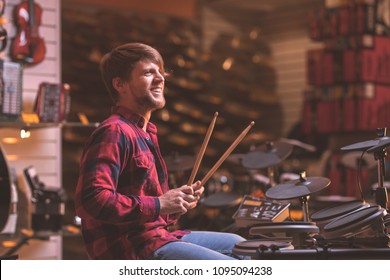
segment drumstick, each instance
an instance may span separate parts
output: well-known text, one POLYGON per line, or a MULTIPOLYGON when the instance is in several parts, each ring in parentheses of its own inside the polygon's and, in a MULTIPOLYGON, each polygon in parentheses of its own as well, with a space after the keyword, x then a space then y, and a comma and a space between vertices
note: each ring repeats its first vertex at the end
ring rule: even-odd
POLYGON ((242 132, 237 138, 225 152, 217 162, 210 170, 201 181, 201 185, 204 185, 208 180, 214 173, 219 167, 223 162, 230 154, 234 149, 242 140, 249 131, 254 124, 256 122, 252 121, 247 127, 247 128, 242 131, 242 132))
POLYGON ((192 185, 199 167, 207 146, 214 127, 215 125, 218 114, 216 111, 212 120, 206 133, 206 135, 199 152, 191 174, 189 179, 187 185, 190 186, 192 185))

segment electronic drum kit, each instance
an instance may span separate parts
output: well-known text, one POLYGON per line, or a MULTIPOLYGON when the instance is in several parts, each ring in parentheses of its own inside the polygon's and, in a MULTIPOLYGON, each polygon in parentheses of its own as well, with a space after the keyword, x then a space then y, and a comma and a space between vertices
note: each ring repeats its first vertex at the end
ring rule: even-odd
MULTIPOLYGON (((390 146, 390 138, 385 136, 387 129, 378 129, 378 138, 342 147, 341 150, 350 152, 342 158, 343 163, 352 166, 364 164, 373 168, 375 163, 378 167, 378 182, 375 192, 375 203, 367 203, 363 198, 346 202, 340 202, 338 205, 319 210, 309 215, 309 200, 312 195, 327 188, 331 183, 330 179, 323 177, 306 177, 306 171, 280 183, 275 181, 275 167, 290 156, 295 145, 312 152, 316 149, 312 146, 293 139, 282 139, 278 141, 265 143, 245 154, 233 154, 225 159, 229 162, 239 164, 250 171, 250 178, 258 177, 255 171, 266 167, 268 176, 261 176, 261 181, 268 186, 263 198, 274 201, 288 201, 294 199, 298 199, 302 208, 303 221, 296 221, 288 220, 280 222, 264 222, 254 223, 247 227, 249 237, 246 241, 238 242, 233 249, 234 254, 246 255, 254 259, 390 259, 390 216, 388 212, 388 198, 384 180, 385 176, 385 167, 386 147, 390 146), (373 154, 375 161, 368 157, 362 160, 363 156, 359 157, 358 152, 373 154)), ((202 200, 202 204, 206 207, 223 209, 238 206, 242 200, 242 195, 230 189, 228 193, 223 191, 214 193, 202 200)), ((191 168, 194 159, 184 159, 176 165, 178 170, 191 168)), ((172 170, 169 163, 168 170, 172 170)))
MULTIPOLYGON (((248 240, 236 244, 233 251, 237 254, 249 256, 253 259, 390 259, 390 216, 387 212, 389 209, 387 191, 384 182, 385 173, 384 160, 387 154, 386 147, 390 146, 390 138, 385 136, 386 129, 378 129, 378 138, 373 140, 365 141, 342 147, 342 151, 360 151, 373 154, 378 166, 378 183, 376 188, 375 203, 368 203, 364 199, 345 202, 338 205, 319 210, 309 216, 308 205, 310 196, 328 187, 331 183, 328 178, 320 177, 306 177, 305 171, 301 173, 298 179, 292 180, 271 186, 265 193, 267 199, 279 201, 295 199, 299 199, 302 207, 303 221, 262 222, 248 226, 249 236, 248 240)), ((268 148, 268 155, 263 157, 264 150, 252 152, 244 158, 243 163, 248 168, 259 168, 268 167, 267 162, 275 166, 289 155, 290 151, 286 145, 279 143, 268 148)), ((351 155, 343 160, 351 164, 356 155, 351 155)), ((372 167, 373 163, 369 159, 368 164, 372 167)))

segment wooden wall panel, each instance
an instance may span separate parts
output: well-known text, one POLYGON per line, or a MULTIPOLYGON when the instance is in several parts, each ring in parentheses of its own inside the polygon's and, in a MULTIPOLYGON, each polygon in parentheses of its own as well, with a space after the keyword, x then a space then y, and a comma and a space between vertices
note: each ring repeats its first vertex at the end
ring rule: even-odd
POLYGON ((309 9, 319 7, 323 5, 323 1, 315 0, 317 1, 309 1, 303 5, 298 5, 295 7, 283 8, 283 6, 267 14, 263 20, 263 25, 264 35, 272 50, 275 69, 278 77, 277 87, 277 91, 283 110, 284 121, 283 124, 283 131, 285 135, 300 121, 303 101, 303 91, 306 86, 306 53, 307 49, 312 48, 320 44, 313 42, 308 38, 307 27, 307 13, 309 9))
POLYGON ((306 50, 320 44, 311 41, 308 36, 307 29, 307 13, 309 9, 323 6, 323 0, 291 2, 287 0, 281 1, 275 7, 266 11, 258 11, 258 20, 242 19, 242 23, 237 21, 240 11, 237 9, 236 23, 229 22, 226 18, 221 16, 215 11, 209 8, 202 9, 203 33, 203 47, 207 51, 219 34, 225 32, 233 33, 238 33, 242 30, 248 30, 252 27, 258 27, 261 31, 261 35, 270 47, 272 52, 272 61, 277 77, 277 94, 281 104, 283 112, 283 134, 286 135, 299 120, 300 122, 303 98, 303 91, 306 86, 306 72, 305 68, 306 60, 306 50))
POLYGON ((212 44, 219 34, 226 32, 235 34, 240 32, 239 31, 238 27, 233 24, 229 22, 216 12, 209 8, 202 8, 202 32, 203 42, 202 46, 205 50, 209 50, 212 44))

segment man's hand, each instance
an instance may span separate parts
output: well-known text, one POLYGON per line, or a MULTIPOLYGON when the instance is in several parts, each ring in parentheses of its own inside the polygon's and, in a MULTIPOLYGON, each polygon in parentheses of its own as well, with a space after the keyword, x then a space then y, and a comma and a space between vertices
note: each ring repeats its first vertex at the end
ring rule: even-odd
POLYGON ((204 187, 200 185, 200 181, 198 181, 190 186, 184 185, 178 188, 170 190, 161 196, 159 197, 160 203, 160 214, 177 214, 181 215, 186 213, 188 209, 192 209, 192 208, 196 207, 198 201, 200 197, 204 190, 204 187))
POLYGON ((196 181, 192 186, 193 191, 193 195, 195 199, 194 201, 190 203, 190 208, 187 209, 191 209, 195 208, 200 198, 204 191, 204 187, 202 186, 200 181, 196 181))

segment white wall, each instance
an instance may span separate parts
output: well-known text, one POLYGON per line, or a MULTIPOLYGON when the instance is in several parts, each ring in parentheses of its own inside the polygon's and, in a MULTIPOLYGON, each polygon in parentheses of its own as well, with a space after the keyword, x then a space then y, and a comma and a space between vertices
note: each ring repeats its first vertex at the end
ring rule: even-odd
MULTIPOLYGON (((62 157, 61 128, 57 127, 41 128, 31 130, 31 137, 27 139, 20 139, 19 135, 20 131, 20 126, 7 125, 0 123, 0 139, 2 147, 6 153, 10 168, 14 168, 19 178, 21 178, 23 173, 23 169, 30 165, 34 165, 42 182, 51 187, 62 187, 62 157), (8 137, 18 138, 18 142, 14 144, 8 144, 3 141, 8 137)), ((28 113, 32 113, 35 100, 39 84, 42 82, 61 83, 61 77, 61 4, 60 0, 34 0, 43 8, 42 17, 42 24, 38 27, 39 35, 45 40, 46 50, 46 55, 44 61, 34 66, 23 67, 23 112, 28 113)), ((29 242, 28 246, 24 246, 18 251, 19 259, 62 259, 62 239, 60 235, 52 235, 48 241, 33 240, 29 242)), ((10 61, 9 54, 9 47, 11 44, 11 40, 17 33, 17 29, 13 21, 12 9, 22 1, 19 0, 8 0, 4 16, 9 21, 4 26, 7 30, 9 39, 7 48, 0 54, 0 58, 6 61, 10 61)))

